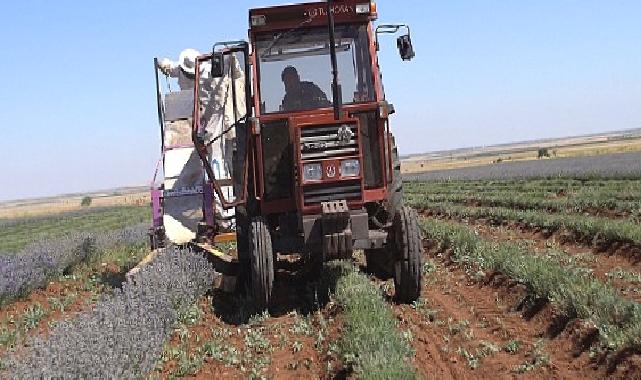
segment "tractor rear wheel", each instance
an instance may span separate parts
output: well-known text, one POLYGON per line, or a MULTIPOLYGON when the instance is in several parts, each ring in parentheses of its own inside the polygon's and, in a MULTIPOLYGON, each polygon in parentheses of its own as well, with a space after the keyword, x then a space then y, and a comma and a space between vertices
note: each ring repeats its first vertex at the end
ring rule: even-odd
POLYGON ((250 240, 249 236, 252 223, 252 216, 257 214, 255 201, 253 191, 253 179, 252 170, 246 170, 246 165, 250 165, 250 162, 245 162, 248 148, 247 135, 248 124, 241 124, 236 129, 235 148, 233 152, 233 179, 234 193, 237 198, 240 198, 242 194, 247 194, 247 203, 236 206, 235 211, 237 252, 239 264, 242 269, 238 277, 237 285, 240 292, 250 291, 251 273, 250 246, 250 240), (244 182, 246 171, 248 175, 246 183, 244 182))
MULTIPOLYGON (((384 280, 395 276, 395 246, 379 249, 366 249, 365 252, 366 263, 368 272, 384 280)), ((404 194, 402 177, 401 172, 401 166, 397 148, 393 135, 391 139, 392 149, 393 179, 389 191, 387 201, 387 212, 390 219, 396 214, 403 209, 404 201, 404 194)))
POLYGON ((422 251, 421 236, 418 224, 418 217, 415 210, 409 207, 403 207, 394 215, 393 226, 393 231, 395 247, 395 274, 394 278, 395 286, 395 294, 397 301, 405 303, 411 303, 418 299, 420 295, 422 279, 422 251))
POLYGON ((252 220, 249 232, 249 246, 251 274, 250 285, 251 292, 255 305, 258 310, 263 310, 268 307, 272 294, 274 275, 274 260, 270 233, 264 220, 262 217, 255 217, 252 220))

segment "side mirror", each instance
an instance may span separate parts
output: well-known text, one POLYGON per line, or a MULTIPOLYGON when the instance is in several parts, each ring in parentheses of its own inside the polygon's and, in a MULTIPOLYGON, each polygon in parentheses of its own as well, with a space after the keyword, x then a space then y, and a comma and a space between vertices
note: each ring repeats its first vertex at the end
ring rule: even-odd
POLYGON ((410 35, 410 27, 406 24, 384 24, 378 26, 375 31, 376 37, 376 46, 377 52, 380 48, 379 41, 379 34, 396 34, 402 28, 406 29, 407 33, 397 38, 397 45, 401 58, 405 61, 410 61, 415 57, 415 53, 413 47, 410 35))
POLYGON ((224 56, 222 52, 213 52, 211 60, 211 74, 212 78, 220 78, 224 76, 224 70, 225 72, 224 63, 224 56))
POLYGON ((399 53, 403 61, 408 61, 412 60, 415 56, 415 54, 412 43, 411 38, 409 34, 401 36, 397 38, 397 46, 399 50, 399 53))

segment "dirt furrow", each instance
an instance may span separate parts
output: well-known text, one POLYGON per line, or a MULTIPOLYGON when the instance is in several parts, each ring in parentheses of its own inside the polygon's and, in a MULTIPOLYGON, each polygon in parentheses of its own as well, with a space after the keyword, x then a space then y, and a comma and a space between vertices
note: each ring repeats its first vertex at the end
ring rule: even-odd
POLYGON ((268 313, 254 315, 250 300, 236 293, 232 294, 217 290, 198 303, 193 321, 182 321, 167 344, 157 375, 162 378, 187 375, 199 379, 222 378, 238 379, 255 378, 293 379, 308 378, 333 378, 340 370, 340 364, 330 348, 340 337, 340 324, 335 305, 331 302, 320 306, 316 305, 314 289, 303 282, 304 273, 297 272, 296 266, 287 267, 292 271, 278 270, 274 293, 274 303, 268 313))

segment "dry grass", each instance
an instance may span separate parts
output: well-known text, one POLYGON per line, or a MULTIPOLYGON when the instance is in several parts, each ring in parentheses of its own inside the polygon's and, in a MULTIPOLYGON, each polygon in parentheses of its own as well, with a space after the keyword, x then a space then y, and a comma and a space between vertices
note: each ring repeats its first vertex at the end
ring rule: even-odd
POLYGON ((126 194, 119 194, 95 196, 88 195, 92 197, 92 202, 90 207, 82 207, 81 202, 84 195, 63 196, 39 200, 7 202, 0 203, 0 219, 14 219, 19 218, 44 216, 90 208, 100 208, 118 206, 142 206, 150 203, 149 193, 146 191, 126 194))
MULTIPOLYGON (((418 157, 414 159, 402 160, 402 173, 413 173, 437 170, 442 170, 486 165, 502 161, 507 162, 536 160, 538 156, 538 147, 530 146, 511 152, 500 152, 492 153, 491 147, 484 151, 478 151, 469 155, 457 154, 449 157, 427 158, 418 157)), ((564 145, 563 141, 552 147, 548 148, 550 155, 554 158, 582 157, 609 154, 641 151, 641 138, 633 139, 600 142, 588 141, 583 144, 572 144, 564 145)))

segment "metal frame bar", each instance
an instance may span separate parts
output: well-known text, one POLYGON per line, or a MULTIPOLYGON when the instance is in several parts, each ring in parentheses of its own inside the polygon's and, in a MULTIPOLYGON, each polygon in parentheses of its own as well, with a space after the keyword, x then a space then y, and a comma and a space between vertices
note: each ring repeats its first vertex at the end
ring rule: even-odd
MULTIPOLYGON (((246 203, 248 196, 247 188, 249 155, 251 150, 251 134, 247 133, 246 149, 243 179, 243 193, 241 198, 236 195, 236 200, 231 202, 227 200, 217 180, 210 163, 207 158, 207 146, 201 138, 199 132, 200 126, 199 97, 200 67, 201 63, 211 59, 218 46, 225 46, 227 47, 219 51, 226 55, 230 55, 239 52, 244 53, 245 69, 246 109, 245 117, 245 128, 248 128, 250 119, 252 114, 251 99, 251 92, 246 92, 251 89, 247 73, 249 72, 249 44, 245 41, 217 42, 212 49, 212 53, 199 56, 196 61, 196 68, 194 92, 194 105, 192 121, 192 140, 206 172, 208 180, 208 185, 212 186, 221 203, 223 209, 227 210, 246 203)), ((235 96, 234 99, 234 115, 237 115, 237 106, 235 96)), ((232 68, 232 83, 236 82, 235 81, 232 68)), ((208 209, 211 205, 204 204, 204 207, 208 209)), ((240 119, 235 121, 236 128, 240 119)))

